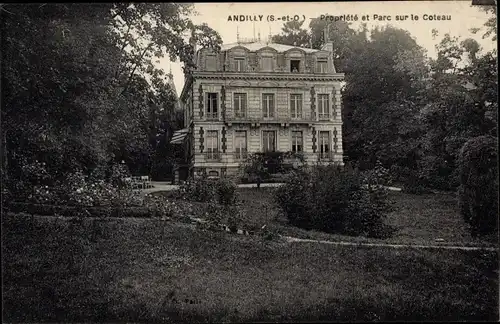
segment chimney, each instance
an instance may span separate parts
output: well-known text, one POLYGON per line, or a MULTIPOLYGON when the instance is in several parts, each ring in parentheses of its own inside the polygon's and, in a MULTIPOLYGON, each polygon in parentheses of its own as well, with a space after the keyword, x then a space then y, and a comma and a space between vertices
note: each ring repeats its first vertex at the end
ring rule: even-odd
POLYGON ((326 51, 329 52, 328 66, 328 70, 334 72, 332 73, 336 73, 336 72, 333 55, 334 45, 330 38, 329 33, 329 25, 328 23, 325 27, 324 32, 324 43, 321 49, 322 51, 326 51))
POLYGON ((329 53, 333 53, 333 43, 330 38, 329 35, 329 25, 331 24, 327 24, 324 29, 324 33, 323 31, 324 37, 324 43, 321 49, 321 50, 331 52, 329 53))

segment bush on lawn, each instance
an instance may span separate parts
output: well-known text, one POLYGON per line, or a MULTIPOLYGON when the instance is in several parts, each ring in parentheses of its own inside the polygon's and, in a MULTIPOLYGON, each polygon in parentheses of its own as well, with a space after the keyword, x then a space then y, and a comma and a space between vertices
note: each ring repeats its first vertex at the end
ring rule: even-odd
POLYGON ((162 196, 158 195, 153 195, 147 194, 149 195, 145 195, 144 201, 144 205, 148 210, 151 217, 168 218, 172 218, 181 216, 183 214, 181 206, 177 203, 162 196))
POLYGON ((493 233, 498 230, 498 197, 497 142, 496 138, 489 136, 480 136, 467 141, 462 148, 460 153, 459 162, 460 184, 458 193, 459 203, 461 213, 465 220, 470 226, 471 232, 473 236, 483 235, 493 233))
POLYGON ((236 199, 236 191, 237 187, 235 183, 232 181, 222 178, 224 179, 219 179, 216 183, 216 191, 218 199, 219 204, 226 205, 231 205, 235 203, 236 199))
POLYGON ((182 184, 180 186, 175 193, 177 197, 188 200, 199 202, 216 202, 225 205, 232 205, 236 200, 237 195, 236 190, 237 186, 234 182, 226 178, 222 178, 214 180, 204 176, 199 178, 190 179, 182 184))
POLYGON ((372 169, 364 171, 361 174, 364 182, 370 185, 381 185, 388 186, 392 185, 392 177, 389 169, 385 168, 379 160, 377 160, 375 167, 372 169))
POLYGON ((24 161, 22 165, 22 169, 25 173, 24 178, 12 184, 8 184, 10 196, 18 202, 37 204, 80 206, 90 207, 95 206, 140 206, 141 202, 140 193, 127 186, 122 183, 117 183, 122 174, 129 174, 122 170, 123 166, 114 167, 112 175, 106 178, 102 171, 97 169, 90 174, 85 174, 79 170, 65 175, 58 178, 56 176, 48 174, 44 164, 37 161, 30 163, 24 161))
POLYGON ((286 179, 284 185, 276 190, 275 199, 287 216, 291 224, 307 229, 314 229, 328 232, 352 235, 363 235, 378 237, 386 235, 387 229, 383 223, 383 218, 391 208, 387 195, 387 191, 383 186, 365 182, 363 177, 357 171, 350 169, 343 169, 334 165, 327 166, 317 166, 309 170, 301 170, 293 173, 286 179))

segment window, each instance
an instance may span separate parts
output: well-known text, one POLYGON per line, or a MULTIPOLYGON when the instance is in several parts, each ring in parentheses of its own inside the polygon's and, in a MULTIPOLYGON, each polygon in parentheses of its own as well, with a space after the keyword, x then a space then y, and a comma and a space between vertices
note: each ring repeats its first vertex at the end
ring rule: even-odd
POLYGON ((245 117, 246 113, 247 97, 246 93, 234 93, 234 116, 240 118, 245 117))
POLYGON ((263 142, 262 149, 263 147, 263 152, 275 152, 276 150, 276 132, 274 131, 263 131, 262 136, 263 134, 263 142))
POLYGON ((217 160, 219 156, 218 149, 218 132, 216 129, 215 131, 211 130, 212 131, 207 131, 206 146, 207 144, 206 150, 206 154, 207 160, 217 160))
POLYGON ((321 159, 325 159, 329 157, 329 151, 330 145, 329 136, 329 132, 327 131, 320 131, 319 134, 320 153, 320 157, 321 159))
POLYGON ((302 131, 292 131, 292 152, 302 152, 303 150, 303 142, 302 131))
POLYGON ((302 116, 302 94, 291 94, 290 97, 290 102, 291 118, 301 118, 302 116))
POLYGON ((318 111, 319 119, 329 119, 329 95, 327 94, 319 94, 318 97, 318 111))
POLYGON ((300 70, 300 60, 291 60, 290 63, 290 72, 299 72, 300 70))
POLYGON ((273 71, 273 57, 262 57, 261 60, 262 67, 262 71, 266 71, 268 72, 273 71))
POLYGON ((274 94, 263 94, 262 101, 263 113, 263 117, 266 118, 274 117, 274 108, 275 110, 274 103, 274 94))
POLYGON ((207 54, 206 56, 206 60, 205 67, 206 71, 216 71, 217 69, 216 59, 216 55, 214 54, 207 54))
POLYGON ((244 69, 245 59, 243 58, 235 58, 234 61, 234 71, 241 72, 242 72, 246 69, 244 69))
POLYGON ((328 69, 328 63, 326 59, 319 59, 317 62, 317 72, 320 73, 327 73, 328 69))
POLYGON ((235 131, 235 141, 234 145, 235 153, 235 158, 239 160, 244 159, 246 158, 247 150, 247 138, 246 131, 235 131))
POLYGON ((206 103, 207 119, 217 119, 218 117, 218 94, 216 93, 207 93, 206 98, 206 103))

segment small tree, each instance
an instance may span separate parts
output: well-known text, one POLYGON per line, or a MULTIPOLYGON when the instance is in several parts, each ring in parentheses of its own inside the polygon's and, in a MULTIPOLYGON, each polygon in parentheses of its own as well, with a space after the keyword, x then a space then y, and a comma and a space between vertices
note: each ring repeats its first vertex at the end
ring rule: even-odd
MULTIPOLYGON (((378 185, 366 186, 367 184, 357 170, 353 170, 333 164, 325 166, 316 165, 309 169, 298 170, 287 177, 284 184, 275 191, 275 198, 277 203, 286 214, 290 224, 307 229, 314 229, 327 232, 351 235, 364 235, 376 237, 382 237, 390 234, 390 229, 383 222, 384 217, 391 209, 391 204, 385 188, 378 185)), ((374 179, 376 183, 379 179, 374 179)))
POLYGON ((240 166, 242 169, 244 175, 251 179, 256 179, 259 184, 260 180, 265 179, 269 177, 269 173, 266 167, 265 160, 262 155, 257 153, 252 153, 254 154, 249 154, 247 158, 240 166))
POLYGON ((469 225, 473 236, 488 234, 496 232, 498 228, 498 184, 497 161, 498 154, 497 149, 497 138, 489 136, 481 136, 468 140, 461 149, 459 160, 460 178, 460 185, 458 193, 459 204, 462 216, 469 225))

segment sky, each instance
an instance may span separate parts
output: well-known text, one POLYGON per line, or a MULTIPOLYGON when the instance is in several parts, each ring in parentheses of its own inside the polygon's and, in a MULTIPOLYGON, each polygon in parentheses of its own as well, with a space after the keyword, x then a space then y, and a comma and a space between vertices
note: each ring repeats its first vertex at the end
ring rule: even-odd
MULTIPOLYGON (((190 17, 195 24, 206 23, 220 34, 224 43, 233 43, 237 41, 237 30, 241 38, 251 38, 260 32, 262 39, 267 39, 269 35, 279 34, 283 25, 283 21, 278 21, 276 18, 288 15, 289 17, 300 16, 300 20, 306 19, 305 27, 311 19, 327 13, 332 16, 358 16, 358 21, 353 21, 351 26, 355 29, 361 25, 363 16, 367 16, 370 21, 365 21, 369 30, 377 26, 381 27, 389 25, 407 30, 416 40, 418 44, 425 48, 431 58, 436 55, 435 46, 446 33, 463 39, 471 37, 477 40, 485 50, 491 50, 498 45, 490 39, 482 39, 482 31, 475 35, 471 33, 469 29, 474 27, 481 28, 488 18, 487 14, 472 6, 470 1, 387 1, 357 2, 353 1, 343 2, 297 2, 281 3, 277 2, 257 3, 195 3, 194 8, 198 14, 190 17), (228 17, 235 15, 256 16, 257 21, 253 22, 249 21, 242 22, 228 21, 228 17), (440 15, 451 16, 451 20, 424 20, 424 15, 440 15), (409 16, 405 21, 396 21, 396 16, 409 16), (439 32, 439 36, 433 39, 432 34, 433 28, 439 32), (267 22, 270 15, 275 15, 275 22, 267 22), (379 21, 384 16, 390 16, 391 20, 379 21), (412 20, 411 15, 418 16, 419 20, 412 20)), ((168 73, 171 67, 177 92, 180 96, 184 82, 181 62, 171 62, 166 58, 160 61, 159 66, 168 73)))

